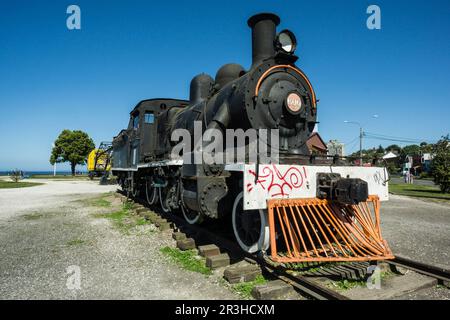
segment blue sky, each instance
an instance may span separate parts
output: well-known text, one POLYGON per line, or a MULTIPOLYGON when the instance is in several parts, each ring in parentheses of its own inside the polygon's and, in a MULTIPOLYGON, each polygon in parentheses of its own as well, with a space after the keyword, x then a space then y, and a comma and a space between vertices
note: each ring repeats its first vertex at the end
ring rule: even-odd
MULTIPOLYGON (((28 170, 51 170, 48 161, 52 143, 62 129, 80 129, 89 133, 97 143, 110 139, 128 123, 128 113, 139 100, 155 97, 187 98, 190 78, 202 71, 213 75, 221 65, 232 61, 249 68, 251 59, 250 29, 246 25, 247 17, 262 11, 274 12, 281 17, 281 28, 288 28, 296 34, 299 44, 297 51, 299 58, 298 65, 309 76, 319 99, 319 132, 325 140, 334 139, 351 143, 346 147, 352 151, 357 150, 358 127, 343 123, 345 119, 364 123, 366 131, 387 135, 434 141, 449 132, 450 70, 450 4, 448 0, 436 1, 285 1, 281 0, 223 1, 43 1, 19 1, 0 2, 0 170, 9 170, 16 167, 28 170), (81 7, 81 30, 67 30, 66 25, 66 9, 71 3, 81 7), (381 30, 366 29, 366 7, 376 3, 381 9, 381 30)), ((391 143, 366 139, 365 147, 391 143)))

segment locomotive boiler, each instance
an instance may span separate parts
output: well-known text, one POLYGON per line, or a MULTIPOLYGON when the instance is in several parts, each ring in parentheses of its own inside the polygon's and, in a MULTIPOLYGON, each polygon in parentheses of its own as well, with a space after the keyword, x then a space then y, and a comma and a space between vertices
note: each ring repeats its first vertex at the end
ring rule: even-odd
MULTIPOLYGON (((264 12, 248 19, 252 42, 252 64, 248 70, 236 63, 227 64, 219 68, 214 78, 202 72, 191 80, 189 100, 163 99, 142 100, 132 111, 128 128, 120 132, 113 140, 113 171, 122 189, 131 195, 144 197, 150 205, 157 205, 168 214, 181 214, 191 224, 213 219, 220 223, 225 219, 230 220, 236 240, 244 251, 265 253, 270 249, 271 259, 281 262, 378 260, 392 258, 392 254, 380 231, 380 202, 388 198, 387 173, 384 167, 366 167, 354 166, 347 159, 314 154, 306 144, 317 122, 317 100, 313 87, 304 72, 295 64, 298 58, 295 54, 297 43, 294 33, 286 29, 277 33, 280 17, 264 12), (261 149, 244 148, 245 156, 238 161, 195 161, 196 156, 209 152, 203 136, 212 130, 225 134, 230 130, 245 132, 255 129, 259 141, 264 130, 276 131, 277 135, 265 138, 266 148, 277 148, 277 160, 263 158, 261 149), (180 142, 173 138, 176 132, 188 133, 189 141, 184 141, 182 154, 175 158, 173 152, 180 142)), ((248 147, 252 143, 251 138, 244 143, 248 147)))

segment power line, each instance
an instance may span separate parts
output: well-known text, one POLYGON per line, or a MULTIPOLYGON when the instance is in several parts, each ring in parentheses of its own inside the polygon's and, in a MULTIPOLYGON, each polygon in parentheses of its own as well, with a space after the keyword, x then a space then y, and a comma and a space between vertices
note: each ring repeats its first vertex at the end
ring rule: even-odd
POLYGON ((387 138, 372 136, 363 136, 368 139, 379 140, 390 141, 395 142, 412 143, 416 143, 425 142, 422 140, 405 140, 395 139, 387 138))
POLYGON ((428 139, 416 139, 401 137, 392 136, 388 135, 373 133, 368 132, 364 132, 364 136, 367 138, 373 139, 390 141, 408 143, 413 143, 430 142, 430 140, 428 139))
POLYGON ((350 144, 354 142, 361 137, 358 136, 360 135, 357 136, 353 139, 351 141, 343 143, 346 145, 350 144))
MULTIPOLYGON (((353 150, 357 145, 359 137, 357 137, 353 142, 352 144, 347 146, 346 149, 347 147, 347 153, 351 151, 349 150, 353 150)), ((355 151, 351 153, 357 152, 355 151)))

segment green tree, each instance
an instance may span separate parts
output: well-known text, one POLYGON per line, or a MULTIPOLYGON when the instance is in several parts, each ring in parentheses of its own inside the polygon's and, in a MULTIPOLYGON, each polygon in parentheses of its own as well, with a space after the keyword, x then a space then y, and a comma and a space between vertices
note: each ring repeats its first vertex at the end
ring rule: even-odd
POLYGON ((432 174, 434 179, 434 182, 439 185, 442 192, 446 193, 450 192, 450 145, 449 134, 440 140, 434 145, 433 150, 434 157, 433 157, 431 165, 432 174))
POLYGON ((400 154, 401 150, 401 147, 395 144, 391 145, 390 145, 384 149, 389 152, 389 151, 397 154, 400 154))
POLYGON ((407 155, 408 156, 415 156, 420 155, 420 147, 421 146, 413 144, 415 145, 408 145, 402 148, 400 153, 400 157, 402 161, 405 161, 407 155))
POLYGON ((82 131, 78 130, 73 131, 65 129, 61 133, 56 140, 53 147, 50 158, 50 164, 65 162, 70 162, 72 175, 75 175, 75 165, 82 165, 86 163, 86 160, 90 152, 95 148, 95 144, 88 134, 82 131))
POLYGON ((380 144, 379 146, 376 152, 378 152, 376 153, 382 156, 383 154, 384 156, 385 150, 380 144))
POLYGON ((420 149, 423 155, 423 153, 431 153, 433 148, 433 144, 429 144, 425 142, 422 142, 420 145, 420 149))

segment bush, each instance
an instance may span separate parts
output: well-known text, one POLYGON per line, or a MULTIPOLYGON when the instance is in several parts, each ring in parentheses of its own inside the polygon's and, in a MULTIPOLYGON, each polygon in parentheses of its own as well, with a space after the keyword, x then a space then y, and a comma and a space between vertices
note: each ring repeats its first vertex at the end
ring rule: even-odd
POLYGON ((435 144, 433 149, 434 157, 431 164, 433 178, 435 183, 440 186, 441 191, 445 193, 450 192, 450 145, 449 136, 444 137, 435 144))

